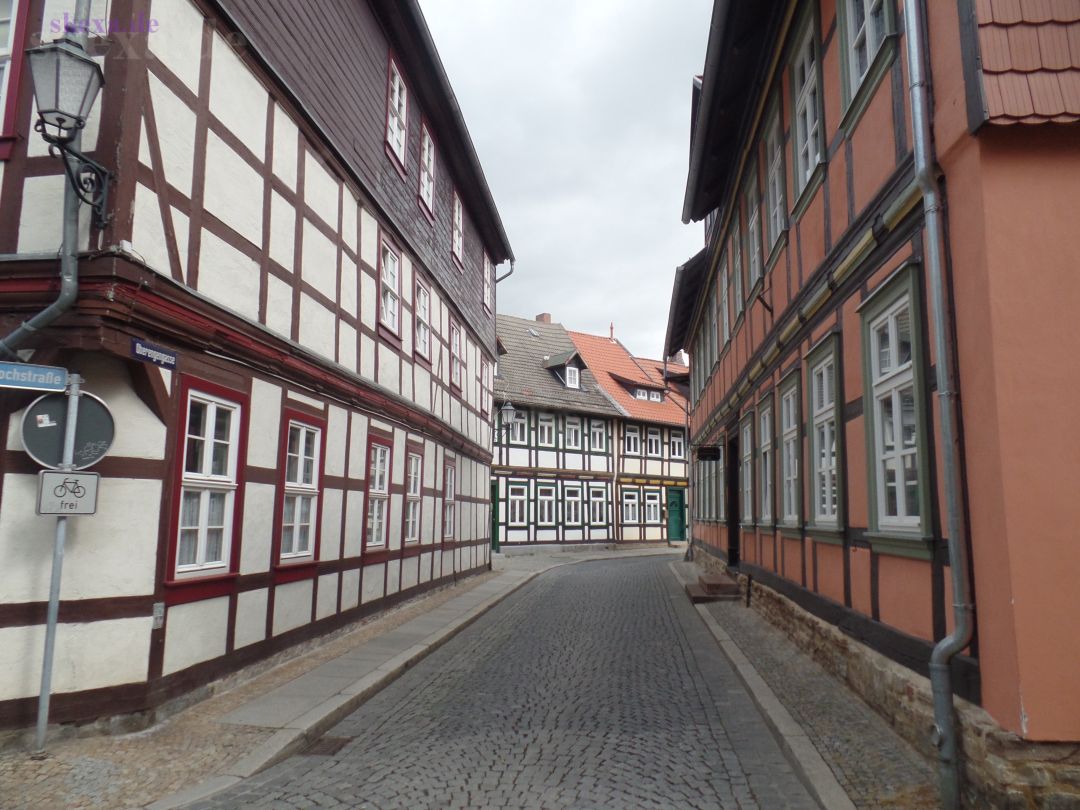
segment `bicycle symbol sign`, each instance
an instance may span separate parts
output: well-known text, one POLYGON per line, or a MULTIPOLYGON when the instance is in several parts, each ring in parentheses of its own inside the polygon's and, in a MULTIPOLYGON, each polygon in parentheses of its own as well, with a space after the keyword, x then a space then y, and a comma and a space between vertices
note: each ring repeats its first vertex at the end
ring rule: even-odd
POLYGON ((39 485, 37 511, 38 515, 91 515, 96 513, 99 477, 98 473, 88 473, 44 470, 39 473, 39 485))

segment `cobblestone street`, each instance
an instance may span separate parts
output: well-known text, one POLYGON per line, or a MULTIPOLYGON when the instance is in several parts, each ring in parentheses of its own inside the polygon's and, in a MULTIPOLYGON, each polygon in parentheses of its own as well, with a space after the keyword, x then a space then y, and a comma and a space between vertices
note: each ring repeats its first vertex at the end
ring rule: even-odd
POLYGON ((516 807, 579 807, 816 808, 750 699, 661 558, 570 565, 541 575, 345 719, 311 750, 287 760, 198 806, 203 808, 516 807))

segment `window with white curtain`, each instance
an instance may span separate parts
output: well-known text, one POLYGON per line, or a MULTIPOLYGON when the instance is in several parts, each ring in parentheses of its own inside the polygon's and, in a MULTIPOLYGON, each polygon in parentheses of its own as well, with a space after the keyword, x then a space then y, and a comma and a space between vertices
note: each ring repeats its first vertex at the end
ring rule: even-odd
POLYGON ((280 553, 282 560, 292 560, 311 556, 318 514, 321 433, 319 429, 294 421, 288 424, 280 553))
POLYGON ((836 403, 836 373, 834 356, 831 354, 811 367, 811 438, 813 518, 816 524, 835 525, 838 520, 839 490, 836 403))

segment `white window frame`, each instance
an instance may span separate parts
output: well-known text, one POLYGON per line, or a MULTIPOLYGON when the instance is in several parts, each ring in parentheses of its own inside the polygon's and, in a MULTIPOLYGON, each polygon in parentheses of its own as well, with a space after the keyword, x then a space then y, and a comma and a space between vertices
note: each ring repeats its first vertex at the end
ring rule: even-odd
POLYGON ((281 560, 294 560, 313 557, 316 532, 318 524, 321 451, 322 432, 319 428, 297 420, 290 420, 287 425, 286 458, 283 491, 280 555, 281 560), (297 453, 292 452, 294 430, 298 435, 299 444, 297 453), (307 520, 303 519, 303 503, 307 503, 307 520), (299 539, 304 536, 304 528, 306 532, 305 542, 301 544, 299 539), (309 446, 313 451, 309 456, 305 451, 309 446), (291 504, 292 520, 288 519, 291 504), (292 475, 294 462, 296 475, 292 475))
POLYGON ((430 291, 417 280, 415 287, 414 326, 414 348, 417 354, 430 362, 431 356, 430 291))
POLYGON ((574 416, 567 416, 565 419, 564 436, 566 449, 580 450, 582 443, 582 433, 581 418, 574 416))
POLYGON ((771 401, 758 406, 758 522, 765 525, 771 525, 773 521, 773 493, 774 471, 773 438, 774 429, 773 422, 773 407, 771 401))
POLYGON ((389 529, 390 480, 391 472, 390 462, 392 449, 390 445, 378 442, 370 443, 367 491, 366 547, 386 547, 389 529))
POLYGON ((877 55, 884 43, 888 32, 887 4, 886 0, 844 0, 846 16, 848 81, 849 93, 853 96, 867 76, 877 55), (859 62, 859 48, 865 49, 865 63, 860 69, 859 62), (862 16, 862 24, 856 27, 857 14, 862 16))
POLYGON ((509 440, 510 444, 526 445, 528 442, 528 417, 526 413, 517 411, 510 423, 509 440))
POLYGON ((726 478, 724 437, 719 437, 718 442, 719 458, 713 464, 712 496, 714 501, 714 512, 716 519, 721 521, 726 520, 726 499, 725 484, 726 478))
POLYGON ((626 426, 624 438, 624 454, 629 455, 641 456, 641 443, 640 428, 637 426, 626 426))
POLYGON ((747 255, 749 278, 748 283, 751 290, 763 275, 763 262, 762 247, 760 191, 758 185, 757 167, 756 163, 749 168, 749 179, 744 194, 744 198, 747 214, 746 238, 747 242, 747 255))
POLYGON ((389 242, 383 238, 381 245, 380 268, 380 323, 388 329, 395 335, 400 335, 401 293, 401 263, 400 256, 389 242))
POLYGON ((646 456, 653 458, 657 458, 662 457, 662 434, 660 428, 647 428, 646 433, 646 456))
POLYGON ((606 423, 601 420, 591 420, 590 427, 590 450, 594 452, 606 452, 606 423))
POLYGON ((456 464, 446 463, 444 467, 444 492, 443 515, 443 535, 444 539, 456 537, 456 527, 457 507, 456 464))
POLYGON ((463 217, 463 207, 459 196, 455 188, 453 195, 452 248, 452 256, 462 264, 464 260, 463 217))
POLYGON ((575 485, 564 485, 563 494, 563 521, 565 525, 578 526, 582 525, 582 489, 581 485, 573 484, 575 485))
POLYGON ((426 123, 421 126, 421 141, 419 187, 419 197, 429 214, 434 214, 434 196, 436 172, 435 162, 436 158, 434 142, 429 133, 426 123))
POLYGON ((754 521, 754 463, 755 445, 753 437, 754 429, 754 418, 752 412, 743 421, 741 427, 741 452, 740 485, 742 500, 742 514, 739 521, 744 525, 751 525, 754 521))
POLYGON ((873 457, 878 529, 918 530, 922 524, 920 490, 925 472, 921 463, 919 442, 920 416, 919 394, 915 379, 915 326, 914 313, 909 296, 904 294, 869 323, 871 379, 873 416, 873 457), (888 510, 888 483, 887 472, 891 462, 896 467, 895 513, 888 510), (907 318, 907 358, 901 356, 900 323, 902 313, 907 318), (909 391, 911 402, 911 425, 905 425, 902 399, 904 391, 909 391), (906 497, 910 488, 914 489, 915 511, 909 510, 906 497), (905 470, 905 461, 910 461, 915 482, 909 483, 905 470), (881 342, 882 326, 889 339, 886 345, 881 342), (886 406, 892 409, 892 419, 887 419, 886 406), (905 428, 909 431, 910 441, 905 441, 905 428), (893 438, 890 449, 888 442, 890 433, 893 438))
POLYGON ((568 364, 565 368, 565 375, 566 387, 574 389, 580 389, 580 370, 575 366, 568 364))
POLYGON ((670 434, 669 443, 669 450, 670 458, 674 460, 685 460, 685 436, 683 431, 679 430, 672 430, 670 434))
POLYGON ((537 496, 537 526, 551 527, 556 525, 556 486, 553 482, 549 484, 538 484, 536 488, 537 496))
POLYGON ((792 65, 792 84, 795 95, 795 119, 792 138, 795 158, 796 178, 795 192, 797 196, 806 188, 818 164, 822 162, 822 144, 821 97, 816 40, 814 33, 813 18, 807 24, 799 42, 792 65), (799 74, 803 73, 803 80, 799 81, 799 74))
POLYGON ((768 243, 771 250, 787 227, 787 213, 785 205, 786 191, 786 180, 784 172, 784 143, 781 117, 779 107, 774 113, 766 135, 765 146, 767 163, 766 192, 768 243))
POLYGON ((184 420, 185 441, 182 467, 175 570, 177 576, 196 575, 209 571, 228 570, 231 560, 234 529, 233 522, 238 484, 237 477, 242 406, 238 403, 193 389, 188 392, 184 420), (205 407, 204 434, 196 435, 191 433, 191 415, 193 403, 205 407), (184 495, 198 495, 198 513, 196 523, 185 526, 184 495), (191 562, 181 563, 181 553, 185 532, 195 532, 194 556, 191 562), (210 526, 210 500, 215 495, 223 495, 220 526, 210 526), (218 439, 214 430, 219 410, 229 414, 227 436, 218 439), (214 445, 225 445, 224 470, 219 472, 214 471, 214 445), (188 469, 193 440, 201 443, 201 463, 197 464, 198 469, 188 469), (210 533, 220 531, 220 553, 209 555, 210 533))
POLYGON ((729 293, 730 273, 728 265, 728 256, 726 250, 722 256, 720 262, 720 300, 719 305, 720 309, 723 340, 725 347, 731 338, 731 323, 729 303, 729 293))
POLYGON ((735 321, 743 311, 744 299, 742 261, 742 243, 740 223, 740 219, 737 212, 733 219, 729 236, 732 261, 732 292, 734 299, 735 321))
POLYGON ((836 400, 836 377, 837 373, 835 352, 830 351, 828 355, 813 363, 810 370, 811 414, 811 487, 813 520, 815 524, 830 527, 839 526, 840 503, 841 491, 839 459, 840 452, 836 400))
POLYGON ((392 58, 389 62, 388 77, 388 89, 386 141, 395 156, 401 165, 405 165, 407 133, 408 107, 408 91, 402 75, 395 61, 392 58))
POLYGON ((781 486, 780 517, 782 523, 791 526, 799 524, 801 516, 800 462, 801 458, 799 387, 795 381, 782 390, 780 400, 780 438, 781 442, 780 475, 781 486))
MULTIPOLYGON (((0 16, 0 22, 6 22, 8 27, 8 35, 6 41, 0 41, 0 134, 3 134, 2 129, 6 112, 6 106, 7 92, 15 56, 14 38, 20 0, 7 0, 10 4, 7 18, 0 16)), ((4 0, 0 0, 1 7, 4 0)))
POLYGON ((551 448, 555 447, 555 428, 556 420, 554 414, 548 413, 539 413, 537 421, 537 446, 551 448))
POLYGON ((451 386, 459 390, 463 388, 464 366, 462 351, 462 327, 451 318, 450 325, 451 386))
POLYGON ((483 305, 485 309, 489 313, 493 311, 493 294, 494 286, 493 281, 494 267, 485 251, 483 258, 483 305))
POLYGON ((662 392, 658 391, 650 391, 649 398, 651 402, 662 402, 663 400, 662 392))
POLYGON ((406 479, 406 499, 404 529, 404 543, 418 542, 420 538, 422 507, 422 481, 423 459, 422 455, 411 452, 407 454, 406 479))
POLYGON ((644 494, 644 520, 646 524, 659 525, 661 522, 661 493, 658 491, 646 491, 644 494))
POLYGON ((638 491, 634 490, 625 490, 622 495, 622 515, 624 525, 629 524, 636 524, 640 523, 640 517, 639 506, 640 500, 638 491))
POLYGON ((605 486, 589 486, 588 494, 589 500, 589 522, 590 526, 605 526, 607 523, 607 495, 605 486))
POLYGON ((507 525, 513 527, 524 527, 528 525, 528 484, 509 483, 507 493, 508 506, 507 517, 507 525))
POLYGON ((635 397, 637 400, 648 401, 649 397, 649 392, 645 389, 639 388, 635 390, 635 397))

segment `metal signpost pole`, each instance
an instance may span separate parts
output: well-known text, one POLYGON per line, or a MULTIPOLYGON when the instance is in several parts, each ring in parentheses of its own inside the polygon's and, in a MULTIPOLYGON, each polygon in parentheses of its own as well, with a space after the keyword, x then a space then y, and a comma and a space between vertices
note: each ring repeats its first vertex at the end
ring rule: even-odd
MULTIPOLYGON (((68 516, 60 515, 56 521, 45 643, 37 721, 35 755, 43 755, 44 751, 50 704, 52 672, 56 632, 57 628, 61 578, 68 520, 68 516)), ((80 390, 82 379, 78 374, 70 374, 67 392, 67 410, 65 420, 63 452, 60 469, 64 471, 74 470, 74 452, 80 390)))

